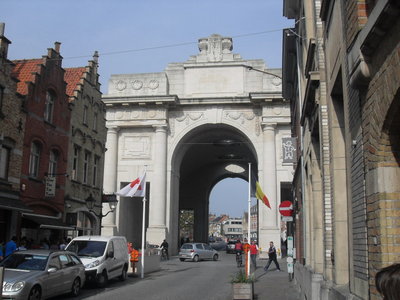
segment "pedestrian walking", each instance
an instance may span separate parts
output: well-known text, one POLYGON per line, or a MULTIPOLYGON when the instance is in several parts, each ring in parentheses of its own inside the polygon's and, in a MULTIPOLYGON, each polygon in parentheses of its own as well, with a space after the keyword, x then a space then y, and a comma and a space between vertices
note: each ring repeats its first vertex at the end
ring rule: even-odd
POLYGON ((5 247, 3 243, 3 241, 1 241, 0 244, 0 261, 2 261, 4 257, 4 253, 5 247))
POLYGON ((251 243, 250 248, 250 252, 251 262, 255 269, 257 269, 257 265, 256 261, 258 253, 258 246, 255 241, 254 239, 251 243))
POLYGON ((18 251, 20 251, 27 250, 26 245, 26 240, 21 240, 19 247, 15 250, 18 251))
POLYGON ((6 243, 5 248, 5 257, 9 256, 11 254, 17 250, 17 246, 16 242, 17 240, 16 236, 13 236, 10 241, 6 243))
POLYGON ((267 265, 264 268, 265 271, 267 271, 269 267, 273 260, 276 266, 278 271, 281 271, 280 268, 279 264, 277 260, 277 254, 276 249, 273 242, 271 240, 270 245, 268 252, 269 258, 267 265))

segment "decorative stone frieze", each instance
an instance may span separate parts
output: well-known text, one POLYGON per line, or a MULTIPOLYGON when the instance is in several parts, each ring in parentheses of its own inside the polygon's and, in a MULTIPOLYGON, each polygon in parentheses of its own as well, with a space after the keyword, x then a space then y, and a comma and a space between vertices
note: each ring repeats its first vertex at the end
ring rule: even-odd
POLYGON ((122 159, 147 158, 151 158, 151 146, 152 142, 150 136, 136 135, 124 135, 123 138, 122 147, 121 152, 122 150, 122 159))

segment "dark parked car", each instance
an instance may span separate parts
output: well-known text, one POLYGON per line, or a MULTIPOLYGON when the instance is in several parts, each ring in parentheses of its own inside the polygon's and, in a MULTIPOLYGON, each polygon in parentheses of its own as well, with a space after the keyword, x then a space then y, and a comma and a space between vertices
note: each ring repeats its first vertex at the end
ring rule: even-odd
POLYGON ((71 293, 74 297, 79 295, 81 287, 85 284, 85 269, 81 261, 75 254, 68 251, 38 250, 26 250, 24 251, 18 251, 13 253, 0 263, 0 266, 4 267, 4 279, 2 293, 3 299, 19 299, 28 300, 35 299, 35 300, 48 298, 67 293, 71 293))
POLYGON ((229 240, 226 246, 226 253, 235 253, 235 247, 236 241, 234 240, 230 241, 229 240))

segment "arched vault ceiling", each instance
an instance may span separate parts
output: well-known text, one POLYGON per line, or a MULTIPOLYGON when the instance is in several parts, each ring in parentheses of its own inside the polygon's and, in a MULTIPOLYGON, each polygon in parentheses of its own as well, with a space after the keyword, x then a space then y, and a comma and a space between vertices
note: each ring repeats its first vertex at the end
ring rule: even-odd
POLYGON ((214 174, 219 177, 234 177, 238 176, 244 178, 246 174, 235 174, 228 171, 220 173, 227 165, 234 164, 240 165, 247 171, 249 161, 255 166, 256 161, 253 144, 244 135, 232 127, 221 125, 208 125, 195 129, 186 136, 182 142, 182 148, 185 152, 181 163, 180 174, 182 179, 194 177, 193 174, 214 174))

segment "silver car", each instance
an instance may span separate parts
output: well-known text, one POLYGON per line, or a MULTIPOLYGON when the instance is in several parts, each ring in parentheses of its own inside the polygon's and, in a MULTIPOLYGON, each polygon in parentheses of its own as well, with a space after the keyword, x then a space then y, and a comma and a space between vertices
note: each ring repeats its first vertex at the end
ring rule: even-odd
POLYGON ((78 296, 85 281, 85 269, 79 258, 73 253, 68 251, 40 250, 26 250, 24 251, 18 251, 13 253, 0 263, 0 267, 4 267, 4 279, 2 293, 2 299, 21 299, 26 300, 39 299, 43 299, 66 293, 70 293, 74 296, 78 296))
POLYGON ((180 261, 185 261, 183 260, 189 259, 195 262, 202 260, 211 259, 215 261, 218 260, 219 254, 218 256, 218 252, 209 245, 204 243, 186 243, 181 246, 179 253, 179 257, 180 261))

